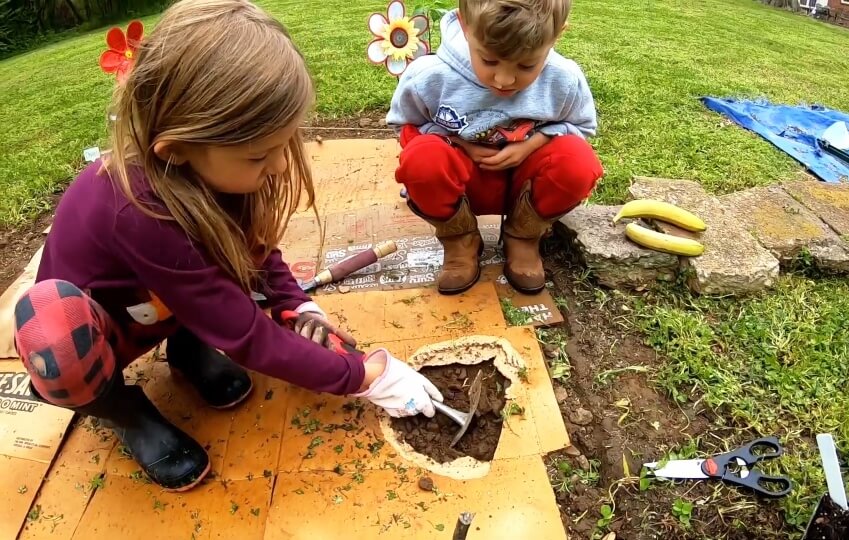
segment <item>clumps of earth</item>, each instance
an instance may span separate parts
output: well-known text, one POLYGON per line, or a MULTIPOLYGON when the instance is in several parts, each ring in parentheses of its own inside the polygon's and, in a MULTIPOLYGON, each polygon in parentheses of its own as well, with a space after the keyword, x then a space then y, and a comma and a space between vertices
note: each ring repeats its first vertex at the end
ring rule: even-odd
POLYGON ((510 383, 497 369, 492 360, 473 365, 450 364, 436 367, 423 367, 420 371, 442 392, 445 404, 462 412, 469 412, 469 387, 479 371, 482 371, 481 394, 475 417, 464 435, 453 448, 449 446, 460 426, 440 412, 430 419, 422 415, 405 418, 392 418, 391 424, 399 439, 406 442, 417 452, 427 456, 439 463, 446 463, 462 457, 469 456, 480 461, 491 461, 495 453, 503 423, 502 412, 506 403, 505 392, 510 383))
POLYGON ((814 516, 805 535, 803 540, 846 540, 849 536, 849 513, 836 504, 829 496, 824 496, 817 508, 814 516))

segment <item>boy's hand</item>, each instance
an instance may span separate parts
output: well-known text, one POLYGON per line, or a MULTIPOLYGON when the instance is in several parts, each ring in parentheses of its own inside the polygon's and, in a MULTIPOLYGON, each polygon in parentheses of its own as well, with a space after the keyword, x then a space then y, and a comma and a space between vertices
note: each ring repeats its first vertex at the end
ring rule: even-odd
POLYGON ((525 141, 509 144, 496 154, 485 158, 479 162, 481 168, 487 170, 500 170, 518 167, 532 153, 543 146, 548 142, 549 137, 540 133, 537 133, 525 141))
POLYGON ((451 139, 453 143, 459 145, 474 163, 479 164, 485 159, 496 155, 500 152, 498 149, 483 145, 472 143, 464 140, 458 137, 452 137, 451 139))

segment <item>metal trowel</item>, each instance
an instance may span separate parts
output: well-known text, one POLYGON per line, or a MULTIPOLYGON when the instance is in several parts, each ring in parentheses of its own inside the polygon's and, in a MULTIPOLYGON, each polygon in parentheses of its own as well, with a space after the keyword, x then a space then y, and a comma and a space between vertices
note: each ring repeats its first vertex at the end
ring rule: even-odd
POLYGON ((449 446, 453 448, 467 430, 471 423, 475 415, 480 399, 482 380, 482 371, 478 371, 469 389, 469 397, 470 409, 468 413, 459 411, 440 402, 435 401, 433 402, 435 409, 457 423, 460 427, 449 446))

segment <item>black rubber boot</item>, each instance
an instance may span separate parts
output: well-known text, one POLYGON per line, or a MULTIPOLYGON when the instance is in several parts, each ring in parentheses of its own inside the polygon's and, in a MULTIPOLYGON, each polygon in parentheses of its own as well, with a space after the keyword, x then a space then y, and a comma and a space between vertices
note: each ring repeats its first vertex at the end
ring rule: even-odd
POLYGON ((73 409, 79 413, 101 419, 104 425, 113 429, 123 445, 127 447, 132 456, 149 478, 164 489, 170 491, 186 491, 200 483, 210 470, 210 461, 207 453, 201 445, 163 417, 139 386, 126 386, 119 371, 116 377, 102 395, 86 406, 73 409))
POLYGON ((175 334, 168 338, 166 346, 166 355, 169 366, 184 376, 197 390, 205 401, 212 407, 222 409, 232 407, 244 400, 252 391, 252 381, 247 371, 220 352, 206 345, 185 328, 180 328, 175 334))

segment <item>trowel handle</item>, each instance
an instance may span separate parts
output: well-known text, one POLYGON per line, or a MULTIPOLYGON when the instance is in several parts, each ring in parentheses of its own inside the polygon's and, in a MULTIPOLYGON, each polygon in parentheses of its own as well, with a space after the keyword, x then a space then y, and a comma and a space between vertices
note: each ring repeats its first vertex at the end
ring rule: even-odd
POLYGON ((460 426, 464 425, 468 417, 468 413, 464 413, 453 408, 439 401, 433 400, 434 409, 440 413, 451 419, 460 426))
POLYGON ((366 267, 375 262, 379 259, 397 251, 397 246, 395 242, 390 240, 378 244, 374 247, 351 256, 331 265, 317 274, 315 278, 316 282, 320 285, 338 281, 359 270, 366 267))

